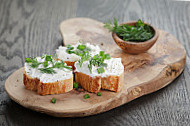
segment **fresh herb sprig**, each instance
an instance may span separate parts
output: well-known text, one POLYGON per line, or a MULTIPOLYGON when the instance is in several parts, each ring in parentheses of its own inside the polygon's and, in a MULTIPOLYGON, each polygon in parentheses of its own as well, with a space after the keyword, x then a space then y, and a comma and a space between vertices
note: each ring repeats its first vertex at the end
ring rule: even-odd
POLYGON ((104 73, 105 71, 104 67, 107 67, 107 65, 108 64, 104 63, 104 60, 108 59, 106 60, 111 59, 110 55, 108 54, 104 54, 104 51, 100 51, 99 54, 96 55, 92 57, 89 61, 88 67, 91 73, 92 73, 92 66, 97 66, 98 67, 97 70, 98 74, 104 73))
POLYGON ((80 66, 81 68, 83 63, 83 62, 89 60, 91 56, 90 55, 88 51, 84 52, 83 53, 80 60, 78 61, 80 66))
POLYGON ((50 68, 39 68, 39 70, 43 73, 52 74, 56 73, 55 70, 54 71, 52 67, 48 67, 50 68))
POLYGON ((108 29, 111 32, 115 32, 119 37, 125 41, 141 42, 151 39, 154 35, 153 31, 151 30, 149 26, 145 24, 142 20, 139 19, 135 25, 133 26, 131 26, 127 24, 118 25, 117 20, 118 19, 114 19, 114 23, 112 25, 111 21, 107 23, 104 24, 104 27, 108 29))
POLYGON ((41 63, 38 62, 36 58, 26 58, 26 62, 29 63, 31 63, 30 67, 31 66, 33 68, 37 68, 41 63))
POLYGON ((85 46, 87 45, 81 45, 83 44, 77 46, 77 50, 75 50, 73 49, 75 48, 70 45, 65 46, 67 47, 67 48, 66 52, 70 54, 75 54, 81 57, 81 58, 78 62, 81 68, 84 61, 88 61, 89 59, 89 63, 88 67, 91 73, 92 73, 92 66, 98 66, 97 71, 100 74, 105 72, 104 66, 105 67, 107 67, 107 64, 105 63, 104 62, 105 59, 109 59, 111 58, 109 54, 104 54, 104 51, 100 51, 99 54, 96 55, 92 57, 91 56, 89 52, 91 50, 85 46))

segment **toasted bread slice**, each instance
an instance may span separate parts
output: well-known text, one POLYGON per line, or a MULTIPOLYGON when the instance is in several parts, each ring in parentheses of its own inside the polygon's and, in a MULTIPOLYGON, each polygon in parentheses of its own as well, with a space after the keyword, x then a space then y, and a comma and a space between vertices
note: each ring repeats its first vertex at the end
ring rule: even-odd
POLYGON ((44 83, 40 81, 37 87, 37 93, 41 95, 54 94, 59 94, 67 92, 72 90, 73 88, 73 77, 69 78, 71 79, 61 80, 56 82, 50 83, 44 83))
POLYGON ((72 77, 68 79, 56 81, 57 82, 45 83, 41 82, 38 78, 32 78, 31 76, 27 75, 25 71, 24 70, 23 77, 23 82, 26 88, 26 89, 30 90, 37 91, 37 93, 41 95, 54 94, 59 94, 67 92, 72 90, 73 88, 73 77, 72 77))
POLYGON ((122 89, 123 85, 124 77, 124 73, 123 73, 119 76, 113 76, 115 75, 106 77, 101 78, 103 77, 100 77, 102 76, 92 77, 81 72, 75 72, 75 81, 79 83, 84 89, 90 92, 96 93, 100 91, 101 88, 104 89, 116 92, 118 92, 122 89))
POLYGON ((26 88, 26 89, 36 91, 39 83, 39 79, 35 78, 30 77, 32 76, 27 75, 25 70, 24 69, 23 78, 23 82, 26 88))
POLYGON ((113 76, 115 75, 101 78, 101 87, 102 89, 106 89, 111 91, 118 92, 122 89, 123 85, 124 77, 124 73, 123 73, 119 76, 113 76))
POLYGON ((88 61, 83 62, 82 66, 80 66, 76 61, 75 66, 76 67, 75 74, 75 81, 79 83, 84 89, 90 92, 94 92, 95 93, 99 92, 101 88, 104 89, 116 92, 118 92, 122 89, 123 85, 124 77, 124 67, 121 62, 121 59, 119 58, 113 58, 104 62, 108 63, 107 64, 107 67, 105 68, 105 72, 101 74, 98 74, 97 69, 96 67, 92 68, 92 71, 90 72, 88 67, 89 63, 88 61))
POLYGON ((62 61, 54 59, 50 56, 45 55, 44 57, 38 57, 29 59, 28 57, 26 64, 25 62, 25 68, 23 74, 23 82, 26 88, 27 89, 37 91, 37 93, 41 95, 54 94, 58 94, 67 92, 73 89, 73 73, 71 67, 69 67, 62 61))
POLYGON ((75 72, 75 81, 79 83, 79 85, 80 85, 86 90, 90 92, 94 92, 95 93, 99 92, 99 91, 101 88, 101 79, 100 75, 99 77, 92 77, 81 72, 75 72))

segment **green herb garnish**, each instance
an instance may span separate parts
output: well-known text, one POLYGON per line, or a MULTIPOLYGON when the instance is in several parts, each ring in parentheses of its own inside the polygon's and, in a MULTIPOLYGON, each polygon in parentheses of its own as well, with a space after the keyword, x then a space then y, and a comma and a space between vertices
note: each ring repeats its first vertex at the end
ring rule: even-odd
POLYGON ((104 67, 101 67, 97 69, 98 74, 104 73, 105 72, 104 67))
POLYGON ((107 66, 106 62, 105 64, 104 61, 106 58, 107 60, 111 58, 109 54, 104 54, 104 51, 100 51, 99 54, 96 55, 91 58, 89 62, 88 67, 91 73, 92 71, 92 66, 98 66, 99 68, 98 67, 97 71, 99 74, 106 72, 105 71, 104 67, 108 67, 107 66))
POLYGON ((81 44, 79 45, 78 45, 76 50, 73 49, 75 48, 70 45, 65 46, 67 47, 66 53, 67 52, 69 54, 75 54, 79 56, 85 55, 83 54, 90 51, 90 48, 87 48, 86 45, 81 44))
POLYGON ((117 20, 118 19, 114 19, 114 23, 112 24, 111 22, 107 23, 105 23, 104 27, 108 29, 111 32, 115 32, 119 37, 125 41, 141 42, 151 39, 154 35, 153 31, 152 31, 148 25, 144 24, 144 22, 143 21, 139 19, 135 25, 133 26, 131 26, 127 24, 118 25, 117 20))
POLYGON ((85 94, 84 97, 84 99, 86 99, 90 98, 89 94, 85 94))
POLYGON ((102 96, 101 92, 99 92, 98 91, 97 96, 102 96))
POLYGON ((50 68, 39 68, 39 70, 43 73, 52 74, 56 73, 55 70, 54 71, 52 67, 48 67, 50 68))
POLYGON ((81 50, 81 51, 85 49, 86 47, 86 45, 78 45, 77 49, 81 50))
POLYGON ((46 61, 43 63, 44 67, 47 67, 48 65, 48 61, 46 61))
POLYGON ((29 63, 31 63, 30 67, 31 66, 33 68, 37 68, 41 63, 38 62, 36 58, 26 58, 26 62, 29 63))
POLYGON ((54 98, 53 97, 51 101, 54 105, 56 103, 56 99, 54 98))
POLYGON ((31 63, 31 59, 30 58, 26 58, 26 62, 29 63, 31 63))
POLYGON ((87 51, 83 53, 80 60, 78 61, 80 66, 81 67, 82 67, 82 63, 85 61, 89 60, 90 59, 90 55, 88 51, 87 51))
POLYGON ((73 83, 73 88, 78 89, 78 83, 76 82, 73 83))
POLYGON ((41 55, 41 59, 45 58, 46 56, 47 55, 43 54, 41 55))
POLYGON ((46 55, 45 61, 51 61, 52 63, 52 55, 46 55))
POLYGON ((83 62, 89 60, 90 59, 90 55, 89 51, 92 49, 89 48, 85 46, 87 45, 80 44, 76 47, 78 48, 74 50, 74 49, 75 48, 70 45, 65 46, 67 47, 66 53, 67 52, 69 54, 75 54, 81 57, 82 58, 78 61, 81 68, 83 62))
POLYGON ((43 62, 38 62, 36 58, 26 58, 26 62, 31 64, 29 65, 33 68, 38 68, 38 71, 39 69, 40 71, 40 72, 49 74, 53 74, 56 73, 54 69, 55 68, 64 68, 70 70, 72 70, 71 67, 66 65, 63 61, 59 62, 53 59, 56 59, 51 56, 53 55, 41 55, 41 59, 45 58, 45 61, 43 62), (43 64, 44 68, 40 68, 37 67, 41 64, 43 64), (52 67, 48 67, 49 64, 52 64, 52 67))
POLYGON ((58 62, 54 64, 53 68, 65 68, 69 70, 73 70, 71 68, 71 66, 66 66, 66 64, 62 61, 60 62, 58 62))

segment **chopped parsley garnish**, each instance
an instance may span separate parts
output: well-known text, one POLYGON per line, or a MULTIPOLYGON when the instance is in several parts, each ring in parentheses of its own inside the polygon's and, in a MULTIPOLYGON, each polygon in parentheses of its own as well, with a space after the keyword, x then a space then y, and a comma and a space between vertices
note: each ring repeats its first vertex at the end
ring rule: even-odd
POLYGON ((118 19, 114 19, 114 23, 112 25, 111 20, 109 23, 105 23, 104 27, 108 29, 111 32, 115 32, 119 37, 125 41, 127 41, 141 42, 151 39, 154 35, 153 31, 151 30, 149 26, 145 24, 142 20, 139 19, 135 25, 133 26, 131 26, 127 24, 118 25, 117 20, 118 19))
POLYGON ((102 96, 101 92, 99 92, 98 91, 97 96, 102 96))
POLYGON ((89 94, 85 94, 84 97, 84 99, 86 99, 90 98, 89 94))
POLYGON ((56 103, 56 99, 54 98, 53 97, 51 101, 54 105, 56 103))
POLYGON ((78 83, 76 82, 73 83, 73 88, 78 89, 78 83))

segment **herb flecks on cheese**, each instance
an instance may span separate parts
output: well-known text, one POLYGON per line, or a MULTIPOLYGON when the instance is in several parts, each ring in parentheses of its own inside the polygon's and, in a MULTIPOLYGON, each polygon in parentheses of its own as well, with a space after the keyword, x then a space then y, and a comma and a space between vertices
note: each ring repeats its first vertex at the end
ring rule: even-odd
POLYGON ((62 69, 64 68, 67 69, 71 71, 72 70, 70 66, 68 66, 62 61, 57 61, 54 57, 53 59, 52 55, 41 55, 41 61, 38 61, 37 58, 26 58, 26 63, 29 63, 32 68, 37 68, 42 73, 53 74, 57 72, 53 69, 55 68, 62 69), (38 68, 41 63, 43 65, 39 68, 38 68))

